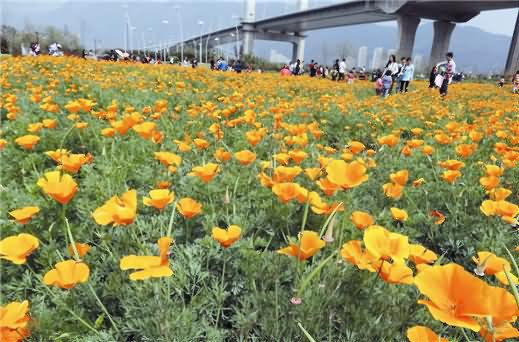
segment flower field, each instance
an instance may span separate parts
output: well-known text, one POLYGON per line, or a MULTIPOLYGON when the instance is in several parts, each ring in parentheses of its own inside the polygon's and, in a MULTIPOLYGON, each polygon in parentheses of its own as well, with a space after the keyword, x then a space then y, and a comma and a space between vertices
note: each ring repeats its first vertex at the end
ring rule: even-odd
POLYGON ((517 277, 519 194, 519 97, 491 84, 453 84, 445 101, 420 81, 413 82, 411 92, 382 99, 373 95, 372 83, 360 82, 350 85, 306 77, 281 78, 276 74, 234 74, 179 67, 85 61, 74 58, 1 58, 1 114, 0 242, 1 288, 0 341, 408 341, 519 341, 517 277))

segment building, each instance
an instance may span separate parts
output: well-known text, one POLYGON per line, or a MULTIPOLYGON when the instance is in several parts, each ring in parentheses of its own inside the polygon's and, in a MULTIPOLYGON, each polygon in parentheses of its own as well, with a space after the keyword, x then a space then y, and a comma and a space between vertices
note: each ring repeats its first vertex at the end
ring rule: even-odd
POLYGON ((367 67, 368 61, 368 47, 366 46, 361 46, 358 51, 357 62, 357 66, 361 68, 363 67, 367 67))
POLYGON ((384 59, 384 49, 381 47, 376 47, 373 52, 373 56, 371 65, 371 69, 374 70, 378 69, 383 67, 384 59))

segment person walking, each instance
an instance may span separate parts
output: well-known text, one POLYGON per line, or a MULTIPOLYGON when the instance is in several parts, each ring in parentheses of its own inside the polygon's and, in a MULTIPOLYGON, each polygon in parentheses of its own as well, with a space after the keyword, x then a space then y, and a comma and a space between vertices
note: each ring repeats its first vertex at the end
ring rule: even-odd
POLYGON ((383 77, 382 76, 382 81, 383 87, 381 96, 383 97, 387 97, 389 94, 389 92, 393 85, 393 78, 391 72, 391 70, 386 70, 383 77))
POLYGON ((434 88, 435 86, 435 79, 437 75, 437 67, 435 66, 433 66, 430 73, 429 78, 429 88, 434 88))
POLYGON ((408 91, 408 87, 410 83, 413 79, 414 73, 414 64, 412 64, 412 61, 410 57, 408 57, 405 62, 405 64, 402 69, 400 79, 400 92, 406 92, 408 91))
POLYGON ((515 94, 519 93, 519 70, 517 70, 514 77, 513 78, 513 93, 515 94))
POLYGON ((443 76, 443 80, 440 89, 440 95, 443 97, 447 96, 449 83, 451 82, 452 78, 456 71, 456 65, 454 61, 453 54, 452 52, 448 52, 446 55, 446 61, 442 62, 437 65, 438 70, 440 65, 445 65, 445 71, 443 76))
POLYGON ((345 80, 346 65, 345 58, 343 58, 341 62, 339 64, 339 70, 338 81, 345 80))
POLYGON ((388 91, 388 94, 391 94, 393 89, 394 84, 397 78, 398 73, 399 69, 398 64, 396 61, 396 56, 393 54, 389 56, 389 58, 388 62, 387 62, 384 70, 384 74, 386 74, 386 71, 390 71, 392 80, 391 85, 388 91))

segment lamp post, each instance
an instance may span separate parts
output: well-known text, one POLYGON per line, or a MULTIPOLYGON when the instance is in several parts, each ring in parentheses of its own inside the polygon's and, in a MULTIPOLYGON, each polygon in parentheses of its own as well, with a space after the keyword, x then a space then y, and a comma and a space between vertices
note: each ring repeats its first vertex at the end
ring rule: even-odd
MULTIPOLYGON (((215 37, 217 38, 214 38, 214 40, 216 43, 215 42, 216 53, 219 55, 220 55, 218 44, 219 40, 220 40, 219 37, 215 37)), ((219 57, 221 56, 217 56, 219 57)))
POLYGON ((134 32, 137 28, 135 26, 131 26, 130 29, 130 50, 133 55, 135 48, 137 44, 134 45, 133 36, 133 30, 134 32))
MULTIPOLYGON (((151 47, 153 43, 153 29, 152 27, 148 27, 148 29, 147 29, 150 33, 150 37, 149 37, 147 47, 148 45, 151 49, 151 47)), ((151 50, 150 51, 151 53, 151 50)))
POLYGON ((180 8, 179 6, 175 6, 176 14, 177 12, 177 17, 179 24, 179 28, 181 45, 180 50, 181 48, 181 63, 183 63, 184 59, 184 46, 183 27, 182 22, 180 14, 180 8))
POLYGON ((121 6, 124 10, 125 8, 125 16, 124 14, 125 19, 123 35, 124 37, 124 51, 125 53, 128 51, 128 47, 130 38, 129 36, 130 34, 130 22, 128 10, 128 5, 126 4, 124 4, 121 6))
MULTIPOLYGON (((164 62, 165 61, 167 60, 167 55, 166 48, 167 44, 164 44, 163 51, 162 50, 164 62)), ((167 25, 169 24, 169 21, 167 19, 163 19, 162 22, 162 24, 167 25)), ((167 28, 166 26, 166 30, 167 32, 167 28)))
POLYGON ((204 62, 203 61, 203 54, 202 56, 203 50, 202 52, 203 48, 202 31, 204 22, 201 20, 199 20, 198 23, 200 27, 200 44, 199 55, 200 63, 204 62))
POLYGON ((235 24, 236 34, 236 53, 237 59, 240 59, 240 54, 239 37, 238 22, 240 18, 240 17, 236 15, 232 15, 232 19, 236 20, 235 24))

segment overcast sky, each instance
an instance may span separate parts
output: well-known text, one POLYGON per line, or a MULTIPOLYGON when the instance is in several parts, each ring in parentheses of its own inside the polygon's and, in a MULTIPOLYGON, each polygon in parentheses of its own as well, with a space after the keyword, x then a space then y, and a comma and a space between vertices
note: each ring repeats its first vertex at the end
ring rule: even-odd
MULTIPOLYGON (((513 32, 518 13, 518 9, 509 9, 505 10, 486 11, 463 25, 468 25, 477 27, 485 31, 493 33, 503 34, 511 36, 513 32)), ((6 0, 10 2, 21 3, 32 3, 45 4, 50 7, 58 6, 66 2, 79 2, 86 3, 90 2, 98 4, 105 2, 128 4, 135 2, 143 3, 143 1, 133 0, 112 0, 108 1, 104 0, 18 0, 12 1, 6 0)), ((344 0, 309 0, 310 7, 317 7, 334 3, 344 2, 344 0)), ((298 0, 256 0, 257 6, 261 6, 261 3, 274 1, 286 3, 286 8, 295 6, 298 0)), ((198 2, 206 2, 209 0, 183 0, 183 6, 189 6, 189 3, 198 2)), ((232 2, 236 2, 241 7, 244 0, 212 0, 216 3, 221 1, 232 2)), ((148 2, 171 2, 168 0, 149 0, 148 2)), ((393 21, 384 25, 396 25, 393 21)), ((177 4, 179 0, 174 0, 177 4)), ((258 13, 262 10, 258 8, 258 13)))

